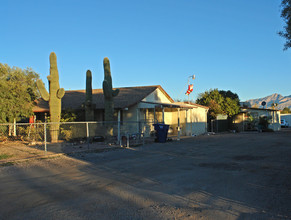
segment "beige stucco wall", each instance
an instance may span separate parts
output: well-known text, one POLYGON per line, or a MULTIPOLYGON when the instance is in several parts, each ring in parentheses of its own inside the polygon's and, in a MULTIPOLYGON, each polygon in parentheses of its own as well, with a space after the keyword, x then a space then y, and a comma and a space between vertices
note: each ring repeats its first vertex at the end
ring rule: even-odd
POLYGON ((143 99, 142 101, 147 102, 167 103, 171 103, 171 102, 168 98, 160 89, 156 89, 156 90, 143 99))
MULTIPOLYGON (((178 135, 178 115, 180 115, 180 135, 183 136, 200 135, 207 132, 207 113, 206 109, 198 107, 199 108, 187 109, 181 109, 179 114, 177 108, 164 108, 164 122, 170 126, 172 132, 171 135, 178 135)), ((144 132, 148 137, 154 129, 153 124, 157 122, 153 120, 156 118, 160 124, 162 121, 162 109, 158 108, 154 110, 155 109, 139 109, 136 104, 130 108, 126 111, 122 111, 123 117, 122 131, 132 133, 144 132)))
POLYGON ((242 112, 241 114, 235 115, 233 121, 234 125, 235 123, 235 128, 239 131, 243 131, 244 129, 244 124, 243 119, 244 117, 242 112))
MULTIPOLYGON (((153 125, 155 116, 154 113, 154 109, 152 108, 147 109, 145 108, 138 108, 138 105, 133 105, 135 106, 131 106, 128 110, 123 110, 122 113, 122 120, 121 131, 122 135, 128 133, 143 133, 148 137, 154 129, 153 125)), ((159 116, 159 113, 156 113, 156 117, 159 116)))

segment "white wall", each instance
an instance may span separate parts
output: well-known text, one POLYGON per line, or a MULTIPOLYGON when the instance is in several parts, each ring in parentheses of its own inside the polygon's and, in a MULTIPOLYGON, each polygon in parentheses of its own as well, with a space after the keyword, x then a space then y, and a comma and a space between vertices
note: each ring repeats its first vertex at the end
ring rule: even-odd
POLYGON ((290 127, 291 125, 291 114, 281 114, 281 119, 285 119, 288 123, 290 127))
MULTIPOLYGON (((208 131, 207 130, 207 111, 205 108, 199 107, 195 107, 197 108, 187 109, 181 109, 180 112, 180 123, 181 135, 191 136, 192 135, 199 135, 203 134, 208 131)), ((174 135, 176 135, 178 131, 177 129, 178 123, 178 112, 176 108, 172 113, 172 122, 169 126, 173 128, 174 135)))
POLYGON ((192 119, 193 123, 192 130, 192 134, 197 135, 199 135, 207 132, 207 110, 205 108, 199 107, 192 110, 192 119))

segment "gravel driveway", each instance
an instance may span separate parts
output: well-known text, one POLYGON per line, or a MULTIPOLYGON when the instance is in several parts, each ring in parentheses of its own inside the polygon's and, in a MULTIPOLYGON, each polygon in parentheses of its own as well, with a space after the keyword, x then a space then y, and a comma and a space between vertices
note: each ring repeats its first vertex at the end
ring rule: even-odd
POLYGON ((48 159, 34 160, 0 168, 0 219, 291 219, 291 129, 285 129, 279 132, 267 133, 246 133, 209 135, 188 138, 163 144, 158 143, 129 149, 121 149, 99 153, 80 153, 48 159))

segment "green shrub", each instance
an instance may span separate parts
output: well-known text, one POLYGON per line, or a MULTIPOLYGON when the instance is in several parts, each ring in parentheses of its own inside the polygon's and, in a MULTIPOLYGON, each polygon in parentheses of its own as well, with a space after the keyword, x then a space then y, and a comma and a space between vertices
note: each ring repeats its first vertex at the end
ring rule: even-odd
POLYGON ((265 116, 261 116, 259 119, 259 124, 258 122, 259 128, 260 130, 264 131, 268 130, 268 127, 270 123, 270 119, 272 118, 265 116))

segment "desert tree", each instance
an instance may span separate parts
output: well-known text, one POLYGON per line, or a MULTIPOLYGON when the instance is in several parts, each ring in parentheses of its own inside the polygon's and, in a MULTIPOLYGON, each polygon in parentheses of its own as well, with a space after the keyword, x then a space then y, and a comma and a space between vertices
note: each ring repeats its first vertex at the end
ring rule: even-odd
POLYGON ((219 114, 225 114, 229 116, 227 117, 231 117, 235 115, 240 112, 239 98, 237 94, 232 92, 229 90, 227 91, 215 89, 211 89, 211 90, 200 93, 195 103, 199 104, 210 107, 209 108, 209 114, 210 118, 215 118, 219 114))
POLYGON ((291 110, 287 107, 285 107, 281 112, 281 114, 286 114, 291 113, 291 110))
POLYGON ((16 67, 10 67, 6 64, 0 63, 0 123, 13 122, 15 118, 17 121, 23 117, 28 117, 33 114, 32 110, 34 101, 39 95, 36 86, 36 80, 40 77, 31 68, 23 69, 16 67))
POLYGON ((284 30, 279 32, 278 34, 284 38, 286 39, 286 41, 284 45, 284 50, 286 50, 291 47, 291 0, 282 0, 281 6, 282 6, 281 16, 283 19, 285 23, 285 25, 283 28, 284 30))

